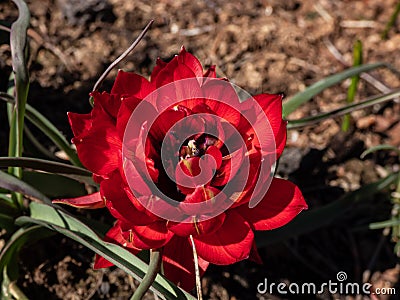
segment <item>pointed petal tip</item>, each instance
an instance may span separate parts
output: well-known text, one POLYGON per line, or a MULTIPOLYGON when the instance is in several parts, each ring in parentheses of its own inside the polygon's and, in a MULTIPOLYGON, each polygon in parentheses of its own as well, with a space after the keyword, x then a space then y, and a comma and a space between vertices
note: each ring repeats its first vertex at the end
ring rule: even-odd
POLYGON ((105 204, 102 198, 101 197, 99 192, 87 195, 81 197, 65 199, 57 199, 52 201, 52 203, 59 204, 63 204, 71 206, 76 208, 91 209, 95 209, 104 208, 105 204))

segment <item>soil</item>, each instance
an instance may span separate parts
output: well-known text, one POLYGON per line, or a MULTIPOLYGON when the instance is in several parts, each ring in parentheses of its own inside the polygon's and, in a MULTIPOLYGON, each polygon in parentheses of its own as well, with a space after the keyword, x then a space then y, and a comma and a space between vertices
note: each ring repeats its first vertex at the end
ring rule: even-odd
MULTIPOLYGON (((396 22, 385 41, 380 37, 398 1, 358 0, 351 1, 313 0, 205 1, 173 0, 150 1, 96 0, 87 1, 67 0, 27 1, 31 12, 30 49, 30 66, 31 86, 28 102, 50 119, 70 139, 72 135, 66 116, 67 110, 82 113, 90 111, 88 95, 99 76, 132 42, 151 18, 155 21, 150 31, 135 50, 117 67, 149 76, 157 57, 167 60, 177 53, 182 45, 198 57, 205 67, 215 64, 219 75, 226 77, 252 94, 284 92, 288 98, 324 77, 341 71, 352 64, 352 48, 357 39, 363 42, 363 62, 368 63, 383 61, 400 71, 400 21, 396 22)), ((389 219, 391 206, 387 193, 358 206, 355 210, 341 217, 334 223, 306 234, 259 249, 264 265, 245 261, 229 266, 211 266, 202 280, 204 299, 295 299, 272 294, 260 295, 256 286, 266 278, 271 282, 311 282, 320 283, 335 279, 338 271, 344 271, 353 282, 368 280, 376 287, 388 284, 396 287, 399 295, 399 261, 393 250, 395 244, 379 230, 368 230, 368 223, 389 219)), ((400 147, 400 104, 397 100, 352 113, 350 130, 344 134, 341 130, 341 118, 330 119, 309 127, 289 131, 287 147, 281 160, 278 174, 299 184, 311 210, 336 200, 345 193, 377 180, 399 169, 399 160, 395 153, 382 151, 361 160, 359 155, 366 149, 382 143, 400 147)), ((117 268, 98 271, 92 271, 93 253, 76 243, 61 236, 57 236, 25 251, 21 257, 21 277, 18 284, 31 299, 127 299, 138 283, 117 268)), ((290 115, 288 119, 296 119, 335 109, 344 105, 350 80, 347 80, 321 93, 290 115)), ((385 67, 370 72, 375 84, 361 80, 356 97, 358 101, 400 86, 400 77, 385 67)), ((11 59, 8 34, 0 30, 0 90, 5 92, 11 70, 11 59)), ((0 2, 0 24, 10 26, 19 13, 11 2, 0 2)), ((0 155, 6 155, 8 132, 4 102, 0 104, 0 155)), ((298 295, 296 299, 346 299, 342 295, 298 295)), ((28 126, 51 151, 56 150, 29 122, 28 126)), ((114 69, 100 89, 109 90, 116 75, 114 69)), ((374 295, 363 299, 390 299, 374 295)), ((146 299, 155 299, 150 292, 146 299)), ((362 299, 348 295, 347 299, 362 299)))

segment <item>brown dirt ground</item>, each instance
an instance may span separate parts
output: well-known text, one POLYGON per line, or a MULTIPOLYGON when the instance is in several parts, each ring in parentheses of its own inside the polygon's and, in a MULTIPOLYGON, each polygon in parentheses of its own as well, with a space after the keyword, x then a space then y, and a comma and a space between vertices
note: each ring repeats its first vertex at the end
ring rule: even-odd
MULTIPOLYGON (((386 41, 379 37, 397 2, 393 0, 381 1, 377 0, 339 1, 329 0, 212 1, 169 0, 153 1, 94 0, 85 2, 73 0, 38 1, 28 1, 31 11, 31 87, 29 103, 40 110, 70 138, 71 134, 66 117, 66 111, 89 112, 88 94, 97 78, 114 59, 126 49, 150 19, 155 19, 154 26, 137 48, 119 67, 148 76, 157 57, 168 59, 178 52, 182 44, 206 66, 215 64, 219 73, 253 94, 264 92, 284 92, 290 97, 323 77, 343 70, 352 63, 352 46, 357 39, 362 40, 364 62, 385 61, 400 71, 400 21, 392 28, 386 41), (343 57, 332 55, 332 49, 336 49, 343 57)), ((247 261, 224 267, 211 266, 202 282, 205 299, 284 299, 274 295, 261 295, 257 293, 256 284, 266 278, 272 282, 322 282, 336 278, 337 271, 344 270, 353 281, 361 281, 366 271, 372 271, 371 280, 377 287, 387 282, 398 287, 398 260, 393 253, 393 243, 387 238, 381 238, 381 232, 367 230, 364 225, 374 221, 388 219, 391 207, 386 197, 382 197, 362 206, 354 213, 343 217, 338 223, 282 243, 274 244, 260 251, 265 265, 259 266, 247 261)), ((346 135, 340 132, 341 119, 331 119, 303 129, 289 131, 288 146, 278 173, 300 184, 311 209, 334 200, 345 192, 374 181, 391 171, 399 169, 399 161, 393 153, 379 153, 364 160, 358 159, 363 150, 379 144, 400 145, 400 102, 391 102, 352 113, 352 128, 346 135)), ((33 248, 21 258, 22 276, 19 284, 31 299, 127 299, 137 283, 118 269, 94 271, 90 267, 93 256, 90 251, 63 237, 57 237, 33 248)), ((323 92, 290 116, 295 119, 334 109, 344 104, 349 80, 323 92)), ((380 89, 361 79, 356 102, 391 88, 400 87, 400 78, 385 68, 370 73, 380 85, 380 89)), ((0 32, 0 89, 5 90, 11 69, 10 50, 7 33, 0 32)), ((0 23, 9 26, 17 15, 15 7, 10 2, 0 2, 0 23)), ((5 155, 7 140, 7 128, 3 124, 0 134, 0 152, 5 155)), ((344 296, 324 294, 315 299, 344 299, 344 296)), ((115 69, 103 85, 108 90, 116 73, 115 69)), ((4 107, 1 103, 0 122, 6 124, 4 107)), ((53 150, 46 139, 39 137, 53 150)), ((314 299, 310 295, 303 299, 314 299)))

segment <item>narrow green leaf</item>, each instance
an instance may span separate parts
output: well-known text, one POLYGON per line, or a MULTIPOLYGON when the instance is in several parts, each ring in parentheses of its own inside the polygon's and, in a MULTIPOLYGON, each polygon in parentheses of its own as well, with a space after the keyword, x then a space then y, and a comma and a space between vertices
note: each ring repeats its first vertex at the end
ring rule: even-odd
POLYGON ((285 118, 290 114, 296 110, 299 106, 313 98, 316 95, 321 92, 325 89, 334 85, 346 79, 364 72, 367 72, 377 68, 387 66, 386 64, 381 62, 370 64, 366 64, 359 66, 350 68, 344 71, 327 77, 310 86, 303 91, 298 93, 288 100, 283 103, 283 118, 285 118))
POLYGON ((38 140, 33 134, 30 130, 26 124, 25 123, 24 130, 24 154, 29 153, 29 156, 32 156, 40 158, 44 158, 48 159, 52 161, 57 161, 61 162, 62 160, 57 157, 40 142, 38 140))
POLYGON ((27 105, 26 118, 27 116, 28 120, 38 128, 47 136, 52 140, 59 149, 63 150, 69 158, 72 163, 77 166, 82 166, 78 157, 75 151, 67 141, 63 134, 45 117, 38 111, 31 106, 27 105))
POLYGON ((256 232, 256 240, 257 246, 262 247, 310 232, 330 224, 349 211, 359 202, 369 199, 379 192, 387 187, 398 179, 400 173, 394 173, 374 183, 366 185, 355 191, 347 193, 339 199, 322 207, 303 212, 288 224, 280 228, 270 231, 260 231, 256 232))
POLYGON ((9 292, 9 287, 10 281, 7 272, 7 268, 5 267, 2 273, 2 277, 0 275, 0 279, 1 278, 3 278, 1 281, 1 285, 0 300, 13 300, 13 298, 10 291, 9 292))
POLYGON ((391 219, 389 220, 388 220, 380 222, 371 223, 369 226, 370 229, 382 229, 387 227, 391 227, 400 225, 400 219, 391 219))
POLYGON ((9 284, 9 290, 12 296, 17 300, 29 300, 28 298, 22 291, 17 284, 17 283, 18 282, 14 281, 9 284))
POLYGON ((0 188, 2 188, 6 189, 10 191, 17 192, 25 195, 42 201, 45 203, 51 204, 51 200, 28 184, 21 180, 13 176, 8 174, 1 171, 0 172, 0 188))
POLYGON ((384 30, 382 33, 381 38, 385 40, 388 38, 388 34, 391 28, 393 27, 400 12, 400 1, 398 1, 398 2, 393 13, 390 18, 386 25, 384 30))
MULTIPOLYGON (((357 91, 359 79, 360 79, 360 75, 358 74, 356 75, 351 77, 351 83, 348 89, 347 98, 347 103, 350 104, 354 102, 354 99, 357 91)), ((360 40, 357 40, 353 48, 353 65, 354 67, 358 66, 362 64, 362 44, 360 40)), ((342 131, 347 132, 350 126, 350 114, 346 114, 343 119, 342 124, 342 131)))
MULTIPOLYGON (((138 279, 143 278, 149 266, 137 257, 125 249, 117 245, 104 242, 100 239, 96 233, 80 221, 62 210, 48 205, 32 202, 30 205, 31 213, 31 217, 21 217, 17 219, 17 224, 21 225, 28 223, 33 223, 42 225, 59 232, 77 241, 113 263, 124 271, 138 279)), ((177 287, 161 275, 158 274, 152 288, 159 296, 165 299, 187 299, 194 300, 195 298, 186 292, 177 287)))
POLYGON ((22 179, 28 184, 48 197, 53 199, 56 198, 72 198, 82 196, 87 194, 85 187, 82 183, 80 183, 75 180, 56 174, 45 173, 39 172, 34 172, 24 171, 23 174, 22 179))
POLYGON ((400 96, 400 89, 396 89, 386 94, 380 95, 370 97, 361 102, 353 103, 332 111, 326 113, 322 113, 315 116, 305 118, 296 120, 288 120, 287 129, 293 129, 311 125, 322 121, 326 119, 337 117, 353 111, 366 108, 372 106, 376 104, 383 103, 394 99, 400 96))
POLYGON ((0 203, 6 203, 6 204, 15 208, 16 208, 15 204, 12 200, 9 195, 2 193, 0 193, 0 203))
POLYGON ((383 150, 387 150, 397 152, 398 155, 400 155, 400 149, 394 146, 386 144, 381 144, 383 145, 378 145, 370 148, 366 150, 361 154, 360 158, 363 159, 369 154, 378 151, 383 150))
POLYGON ((53 173, 64 174, 71 174, 91 177, 92 173, 86 169, 62 163, 41 159, 24 157, 15 158, 9 157, 0 157, 0 168, 3 167, 15 166, 20 167, 27 168, 49 172, 53 173))
MULTIPOLYGON (((82 165, 75 151, 67 141, 63 134, 44 116, 38 111, 34 108, 28 104, 26 104, 26 118, 34 125, 43 132, 46 136, 50 138, 58 148, 64 151, 74 165, 81 167, 82 165)), ((14 99, 8 95, 4 93, 0 92, 0 99, 9 103, 14 103, 14 99)))
MULTIPOLYGON (((15 136, 10 136, 10 151, 13 152, 10 156, 18 157, 22 155, 24 118, 29 86, 29 78, 26 61, 27 45, 27 31, 29 26, 30 16, 29 10, 27 4, 21 0, 12 0, 17 6, 19 14, 18 19, 11 25, 10 39, 10 43, 15 86, 15 96, 16 100, 12 120, 12 130, 9 132, 15 136)), ((12 173, 18 177, 20 177, 21 173, 17 167, 16 169, 11 169, 12 173)))

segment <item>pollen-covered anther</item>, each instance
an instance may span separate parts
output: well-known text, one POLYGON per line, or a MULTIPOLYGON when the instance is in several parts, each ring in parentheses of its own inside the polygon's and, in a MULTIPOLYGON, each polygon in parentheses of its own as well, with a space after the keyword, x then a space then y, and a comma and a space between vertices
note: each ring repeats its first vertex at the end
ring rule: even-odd
POLYGON ((196 217, 194 215, 193 218, 193 223, 195 228, 198 235, 200 235, 200 230, 198 226, 196 217))
POLYGON ((132 244, 133 238, 133 233, 131 229, 129 231, 129 240, 128 238, 130 244, 131 242, 132 244))

